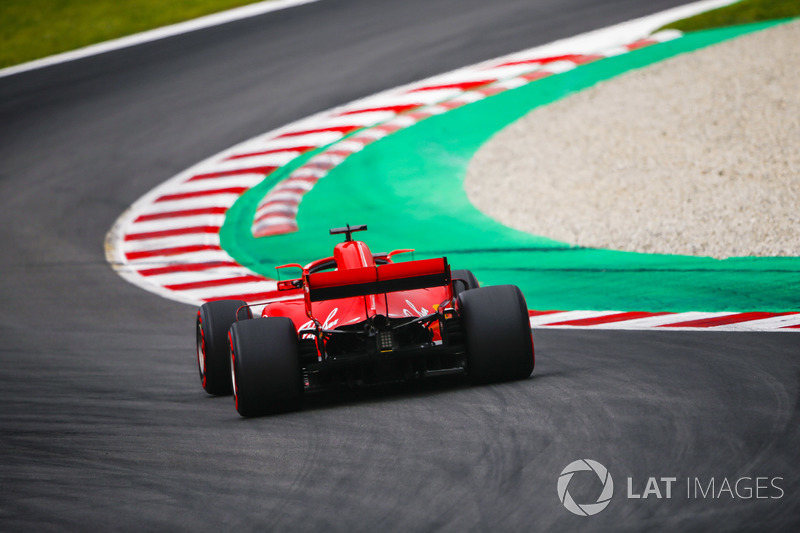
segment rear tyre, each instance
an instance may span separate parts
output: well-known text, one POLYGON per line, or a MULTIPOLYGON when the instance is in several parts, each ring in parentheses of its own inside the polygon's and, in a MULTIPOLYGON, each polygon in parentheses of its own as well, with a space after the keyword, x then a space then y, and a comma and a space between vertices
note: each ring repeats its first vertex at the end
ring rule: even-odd
POLYGON ((534 366, 534 350, 527 306, 524 297, 519 289, 512 285, 501 285, 464 291, 458 297, 458 306, 460 311, 467 353, 468 375, 473 385, 524 379, 532 373, 534 366))
POLYGON ((297 410, 301 408, 303 392, 302 370, 299 361, 297 332, 292 321, 284 317, 269 317, 237 322, 230 329, 233 391, 237 411, 244 417, 253 417, 297 410))
POLYGON ((451 273, 451 277, 454 281, 454 295, 456 296, 464 291, 479 288, 479 283, 477 279, 470 270, 453 270, 451 273))
MULTIPOLYGON (((228 338, 228 331, 230 327, 236 320, 237 310, 247 305, 243 300, 220 300, 203 304, 198 311, 196 321, 196 346, 197 360, 202 386, 211 395, 230 395, 232 390, 230 368, 230 348, 228 338)), ((240 312, 243 318, 250 318, 250 309, 245 307, 240 312)))

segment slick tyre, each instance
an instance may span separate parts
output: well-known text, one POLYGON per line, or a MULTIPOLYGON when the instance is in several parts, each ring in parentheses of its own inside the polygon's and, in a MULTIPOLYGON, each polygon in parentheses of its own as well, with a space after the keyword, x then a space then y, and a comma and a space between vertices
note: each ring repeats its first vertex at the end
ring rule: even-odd
POLYGON ((486 287, 465 291, 458 295, 458 305, 461 316, 467 353, 468 375, 472 384, 483 384, 523 379, 527 378, 532 373, 534 366, 534 350, 526 302, 520 290, 512 285, 486 287))
POLYGON ((298 410, 302 405, 303 387, 301 367, 299 361, 297 332, 291 320, 284 317, 270 317, 240 321, 234 324, 230 329, 231 346, 233 394, 237 411, 244 417, 252 417, 298 410))
POLYGON ((472 272, 468 270, 453 270, 451 273, 451 277, 454 281, 454 294, 457 295, 464 291, 479 288, 479 282, 472 272))
POLYGON ((196 344, 197 361, 202 385, 205 391, 213 395, 230 395, 232 390, 230 368, 230 349, 228 339, 228 331, 230 327, 236 320, 237 309, 243 318, 249 318, 250 312, 246 302, 238 300, 223 300, 204 303, 198 311, 196 321, 196 344))

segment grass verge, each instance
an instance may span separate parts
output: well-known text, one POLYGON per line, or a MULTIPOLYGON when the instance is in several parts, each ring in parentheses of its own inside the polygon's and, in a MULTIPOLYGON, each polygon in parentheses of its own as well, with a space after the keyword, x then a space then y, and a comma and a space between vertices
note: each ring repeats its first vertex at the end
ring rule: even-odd
MULTIPOLYGON (((256 2, 259 0, 173 0, 166 2, 159 0, 3 0, 0 4, 0 68, 6 67, 136 33, 256 2)), ((744 0, 735 4, 672 23, 663 28, 678 29, 685 32, 762 21, 800 16, 800 2, 796 0, 744 0)))
POLYGON ((796 17, 800 16, 800 0, 743 0, 734 4, 710 11, 685 19, 668 24, 660 29, 676 29, 684 32, 688 32, 772 20, 796 17))
POLYGON ((171 0, 167 2, 159 0, 1 0, 0 5, 0 68, 6 67, 136 33, 256 2, 256 0, 171 0))

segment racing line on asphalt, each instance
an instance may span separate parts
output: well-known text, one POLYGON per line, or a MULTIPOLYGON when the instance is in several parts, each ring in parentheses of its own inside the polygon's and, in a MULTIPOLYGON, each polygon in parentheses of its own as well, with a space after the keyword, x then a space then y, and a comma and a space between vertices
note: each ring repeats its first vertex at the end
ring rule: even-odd
MULTIPOLYGON (((128 284, 109 268, 101 248, 106 232, 121 212, 149 190, 209 155, 311 114, 435 74, 667 8, 681 0, 496 1, 472 0, 324 0, 276 13, 0 79, 0 241, 1 299, 0 314, 0 529, 11 531, 75 530, 166 531, 244 530, 395 531, 628 531, 797 530, 800 486, 796 468, 800 421, 798 343, 790 333, 631 331, 547 328, 535 330, 537 364, 531 379, 499 386, 471 387, 453 383, 314 399, 302 413, 240 420, 229 398, 209 397, 199 386, 192 329, 197 309, 128 284), (783 499, 686 498, 633 500, 625 497, 625 477, 633 477, 637 491, 653 475, 733 480, 741 476, 782 476, 783 499), (604 464, 616 483, 613 499, 603 512, 590 518, 572 515, 559 500, 557 481, 565 466, 586 457, 604 464)), ((433 116, 352 156, 305 196, 298 220, 351 164, 424 130, 441 117, 433 116)), ((470 267, 462 258, 473 256, 484 274, 494 252, 485 249, 452 256, 455 267, 470 267)), ((337 240, 314 231, 303 245, 316 256, 337 240)), ((540 270, 571 250, 556 248, 549 259, 540 270)), ((391 247, 415 245, 398 234, 391 247)), ((371 221, 369 235, 381 232, 380 221, 371 221)), ((524 259, 530 250, 503 253, 524 259)), ((465 118, 471 105, 451 112, 465 118)), ((244 228, 247 234, 258 198, 244 228)))

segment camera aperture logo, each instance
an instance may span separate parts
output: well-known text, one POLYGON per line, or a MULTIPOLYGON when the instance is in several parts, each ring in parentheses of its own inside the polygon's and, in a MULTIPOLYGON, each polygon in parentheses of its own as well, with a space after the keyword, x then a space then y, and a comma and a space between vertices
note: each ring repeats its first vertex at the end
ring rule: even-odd
POLYGON ((566 509, 575 514, 581 516, 591 516, 599 513, 607 507, 613 495, 613 491, 614 487, 612 478, 606 467, 596 461, 589 459, 580 459, 569 464, 561 473, 558 480, 557 487, 559 499, 566 509), (575 473, 581 471, 593 471, 598 477, 602 485, 602 490, 596 501, 597 502, 579 504, 573 499, 568 489, 570 483, 575 473))
MULTIPOLYGON (((685 484, 676 476, 649 476, 636 480, 632 477, 627 477, 627 501, 642 502, 649 499, 657 500, 679 498, 690 500, 711 500, 746 501, 755 499, 760 500, 780 500, 786 495, 783 486, 784 476, 759 476, 751 474, 735 478, 723 477, 685 477, 685 484)), ((579 459, 566 466, 558 477, 557 487, 559 500, 569 512, 579 516, 593 516, 603 511, 609 504, 614 494, 614 485, 612 477, 607 468, 599 462, 589 459, 579 459), (583 503, 576 502, 573 494, 577 495, 579 500, 590 500, 583 503), (599 495, 594 502, 590 501, 598 491, 599 495), (587 474, 575 477, 575 473, 587 472, 587 474), (600 486, 593 478, 592 473, 597 476, 600 486), (569 489, 572 482, 573 490, 572 495, 569 489)))

